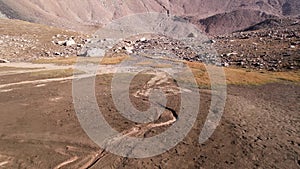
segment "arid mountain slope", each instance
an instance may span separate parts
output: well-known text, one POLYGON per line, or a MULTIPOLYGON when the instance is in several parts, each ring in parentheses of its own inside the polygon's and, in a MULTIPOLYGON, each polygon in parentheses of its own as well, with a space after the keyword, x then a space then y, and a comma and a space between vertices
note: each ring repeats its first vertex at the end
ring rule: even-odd
MULTIPOLYGON (((262 21, 268 15, 272 15, 281 17, 286 15, 290 16, 299 15, 300 1, 296 0, 226 0, 222 1, 216 0, 145 0, 136 1, 126 0, 121 1, 109 0, 88 0, 84 1, 80 0, 66 0, 62 1, 54 0, 28 0, 24 1, 6 0, 0 0, 0 12, 11 18, 23 19, 40 23, 77 30, 86 31, 104 24, 114 19, 131 14, 147 12, 162 12, 180 16, 188 16, 196 20, 204 19, 209 17, 213 18, 214 22, 227 22, 228 19, 237 19, 236 23, 231 21, 227 23, 228 30, 221 26, 222 32, 229 32, 238 28, 245 28, 262 21), (264 13, 264 15, 260 15, 259 12, 264 13), (239 21, 244 21, 241 25, 239 21), (259 11, 252 13, 253 10, 259 11)), ((201 23, 209 24, 204 27, 212 27, 211 21, 201 23)), ((208 33, 216 33, 215 29, 208 33)))
POLYGON ((48 58, 62 56, 75 56, 80 49, 81 44, 83 44, 85 39, 86 35, 80 34, 72 31, 68 31, 61 29, 39 24, 31 23, 23 21, 7 19, 0 19, 0 62, 2 58, 3 59, 14 62, 14 61, 21 62, 33 60, 41 58, 48 58), (63 43, 64 40, 68 40, 71 36, 77 44, 71 45, 58 45, 58 43, 63 43))
POLYGON ((268 14, 264 12, 259 11, 255 10, 243 9, 244 10, 231 11, 233 12, 219 14, 209 17, 205 19, 200 19, 199 23, 205 26, 205 32, 212 34, 222 34, 235 31, 240 30, 250 25, 254 25, 255 24, 263 21, 270 18, 275 18, 276 16, 268 14))

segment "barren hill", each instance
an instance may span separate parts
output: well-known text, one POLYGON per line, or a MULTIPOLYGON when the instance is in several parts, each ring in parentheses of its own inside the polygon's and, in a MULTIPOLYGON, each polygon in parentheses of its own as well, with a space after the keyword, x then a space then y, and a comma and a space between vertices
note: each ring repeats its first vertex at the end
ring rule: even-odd
POLYGON ((6 0, 0 0, 0 12, 10 18, 16 18, 54 26, 76 30, 87 31, 94 30, 98 27, 114 19, 131 14, 147 12, 161 12, 168 13, 173 15, 189 17, 196 21, 200 20, 209 33, 219 33, 230 32, 237 29, 246 28, 262 21, 272 16, 282 17, 287 16, 295 16, 300 14, 299 8, 300 6, 300 1, 296 0, 226 0, 222 1, 216 0, 149 0, 132 1, 126 0, 121 1, 109 0, 66 0, 62 1, 54 0, 28 0, 24 1, 6 0))
POLYGON ((250 25, 254 25, 267 19, 274 18, 278 17, 277 16, 271 15, 264 12, 259 11, 255 10, 244 9, 242 10, 238 10, 227 13, 218 14, 204 19, 199 20, 200 24, 201 24, 205 26, 205 32, 212 34, 222 34, 235 31, 240 30, 250 25))

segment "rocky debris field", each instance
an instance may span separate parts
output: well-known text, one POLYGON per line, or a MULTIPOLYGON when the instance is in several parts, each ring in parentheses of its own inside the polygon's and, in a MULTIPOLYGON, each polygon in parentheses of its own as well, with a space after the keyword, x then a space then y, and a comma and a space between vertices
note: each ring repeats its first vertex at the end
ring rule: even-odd
POLYGON ((50 58, 76 56, 80 56, 87 57, 105 55, 104 51, 99 48, 100 45, 104 45, 108 56, 118 56, 118 54, 135 55, 146 56, 144 57, 177 59, 198 62, 212 63, 219 66, 232 67, 237 67, 249 69, 275 71, 296 70, 300 68, 300 25, 298 20, 278 21, 267 21, 252 27, 245 31, 213 37, 210 39, 202 39, 201 41, 192 33, 184 40, 176 40, 169 37, 154 35, 140 35, 136 37, 131 37, 116 44, 113 43, 112 39, 98 39, 97 36, 92 36, 40 25, 19 21, 14 21, 6 19, 2 19, 0 24, 2 31, 0 35, 1 62, 29 61, 44 58, 50 58))
POLYGON ((144 37, 142 36, 136 40, 127 40, 123 41, 115 46, 109 53, 120 53, 133 54, 147 57, 156 58, 164 58, 185 60, 192 61, 198 61, 208 63, 216 63, 218 60, 217 55, 211 51, 211 44, 215 41, 209 40, 205 41, 199 41, 193 37, 192 33, 190 36, 183 40, 179 40, 164 36, 160 36, 144 37))
POLYGON ((266 25, 260 24, 249 29, 254 30, 254 31, 239 32, 228 35, 220 36, 216 38, 217 43, 216 43, 215 47, 219 53, 221 58, 224 65, 229 66, 236 66, 244 68, 257 69, 263 69, 272 71, 291 70, 300 69, 300 25, 299 21, 291 20, 288 24, 286 20, 283 26, 278 25, 279 23, 275 22, 271 22, 266 25), (263 29, 258 29, 263 26, 268 28, 263 29), (273 25, 276 23, 277 25, 273 25))
POLYGON ((0 31, 1 29, 0 38, 0 51, 1 59, 7 60, 12 62, 16 62, 29 61, 38 59, 43 58, 49 58, 61 56, 65 57, 72 56, 76 56, 78 51, 82 48, 84 42, 87 38, 86 35, 70 31, 63 30, 56 28, 26 22, 17 20, 4 19, 0 19, 0 31))
POLYGON ((52 37, 52 43, 57 46, 60 47, 61 50, 59 50, 53 53, 49 52, 47 52, 48 56, 51 56, 51 54, 55 56, 61 56, 65 57, 72 56, 76 56, 83 47, 86 42, 88 42, 88 40, 86 37, 80 36, 71 36, 58 34, 52 37))
POLYGON ((24 34, 20 36, 0 35, 0 47, 1 55, 5 60, 12 61, 29 61, 42 58, 66 57, 72 56, 76 56, 83 46, 86 40, 86 39, 79 36, 59 35, 61 34, 54 35, 49 41, 45 43, 40 41, 38 35, 33 36, 24 34))
POLYGON ((27 51, 31 51, 35 50, 38 42, 38 40, 25 35, 19 36, 1 35, 0 36, 0 45, 1 57, 5 56, 6 55, 10 57, 9 59, 13 61, 13 60, 17 60, 19 55, 22 54, 23 54, 27 51), (14 58, 16 59, 13 59, 14 58))
POLYGON ((79 56, 89 57, 94 56, 104 55, 105 50, 105 56, 112 57, 120 55, 118 54, 134 55, 143 56, 149 58, 165 59, 178 60, 185 60, 189 61, 202 62, 211 64, 215 64, 221 66, 220 58, 217 54, 213 47, 214 40, 210 40, 206 37, 203 39, 196 38, 194 34, 190 33, 185 39, 180 40, 165 36, 161 35, 146 34, 142 35, 135 36, 119 42, 115 44, 113 39, 101 39, 97 37, 89 41, 79 54, 79 56))
POLYGON ((100 52, 98 47, 104 44, 107 49, 111 48, 107 53, 111 56, 121 53, 129 55, 138 55, 147 57, 177 59, 195 62, 200 62, 211 63, 219 66, 232 67, 237 67, 249 69, 275 71, 295 70, 300 68, 300 26, 297 22, 294 26, 289 29, 265 29, 256 31, 238 32, 233 34, 215 37, 214 40, 209 40, 197 41, 192 35, 186 39, 181 41, 173 39, 169 37, 161 36, 141 36, 125 40, 115 45, 114 45, 112 40, 108 39, 100 40, 94 40, 90 41, 91 45, 87 44, 86 48, 81 56, 93 56, 100 52))
POLYGON ((205 39, 198 38, 192 33, 185 39, 178 40, 163 36, 153 35, 141 35, 124 40, 115 45, 112 39, 97 39, 97 36, 87 44, 86 48, 79 56, 96 56, 100 53, 104 53, 98 48, 100 47, 111 50, 105 51, 111 56, 116 56, 115 54, 123 53, 129 55, 139 55, 147 57, 157 58, 166 57, 164 58, 185 60, 195 62, 200 62, 211 63, 219 66, 244 68, 257 70, 280 71, 296 70, 300 68, 300 24, 298 19, 285 19, 280 20, 272 19, 273 20, 268 20, 244 30, 235 33, 212 37, 205 39))

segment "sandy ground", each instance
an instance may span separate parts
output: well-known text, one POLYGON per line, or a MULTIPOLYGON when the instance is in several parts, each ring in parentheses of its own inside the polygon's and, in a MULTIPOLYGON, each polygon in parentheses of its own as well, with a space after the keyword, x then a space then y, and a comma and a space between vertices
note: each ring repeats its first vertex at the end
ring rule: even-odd
MULTIPOLYGON (((211 98, 210 90, 201 88, 200 110, 196 122, 186 138, 175 147, 165 153, 151 158, 139 159, 124 158, 105 151, 99 147, 88 137, 79 124, 73 105, 72 92, 72 79, 65 78, 54 80, 41 80, 37 77, 33 79, 34 83, 22 83, 27 74, 14 74, 14 81, 10 75, 3 75, 13 70, 2 70, 1 79, 0 102, 0 168, 142 168, 292 168, 300 168, 300 128, 299 109, 300 85, 289 82, 274 83, 257 86, 242 86, 232 85, 228 86, 228 93, 225 111, 220 124, 210 139, 202 144, 198 144, 198 138, 206 118, 211 98)), ((167 110, 156 122, 156 127, 150 124, 142 127, 126 119, 118 113, 111 97, 111 81, 112 77, 109 73, 96 76, 96 95, 99 107, 109 124, 118 131, 131 136, 142 137, 150 137, 158 134, 168 129, 169 125, 173 123, 174 115, 167 110), (132 132, 133 127, 139 126, 138 132, 132 132)), ((142 86, 153 82, 156 77, 152 75, 140 75, 135 78, 136 83, 131 87, 130 97, 136 108, 140 110, 147 110, 149 103, 147 99, 147 90, 142 86)), ((174 87, 170 92, 170 84, 166 89, 168 93, 168 109, 178 111, 179 94, 174 87)), ((156 84, 166 88, 167 79, 164 83, 156 84)), ((171 86, 175 85, 170 81, 171 86)))

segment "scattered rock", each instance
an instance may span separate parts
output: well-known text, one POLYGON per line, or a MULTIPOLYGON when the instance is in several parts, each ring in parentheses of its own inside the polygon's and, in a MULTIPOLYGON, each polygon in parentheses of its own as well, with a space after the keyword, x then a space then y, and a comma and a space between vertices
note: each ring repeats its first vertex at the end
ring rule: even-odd
POLYGON ((139 40, 142 42, 146 42, 148 40, 144 37, 139 40))
POLYGON ((239 53, 235 52, 231 52, 233 53, 227 53, 226 56, 228 57, 233 55, 237 55, 239 53))
POLYGON ((295 41, 291 42, 291 45, 299 45, 300 43, 300 41, 296 41, 294 42, 295 41))
POLYGON ((1 59, 0 57, 0 63, 9 63, 11 62, 5 59, 1 59))
POLYGON ((76 43, 73 38, 70 38, 69 40, 65 42, 65 45, 68 46, 76 45, 76 43))
POLYGON ((57 41, 57 44, 61 46, 65 45, 66 43, 66 41, 57 41))
POLYGON ((226 63, 223 63, 224 68, 225 67, 229 67, 230 66, 229 63, 225 62, 226 63))
POLYGON ((82 50, 79 52, 78 52, 77 56, 86 57, 100 57, 105 55, 105 51, 103 49, 97 48, 91 48, 93 49, 88 49, 82 50))
POLYGON ((132 54, 134 49, 134 47, 124 47, 126 51, 128 54, 132 54))
POLYGON ((214 45, 219 54, 222 64, 229 63, 230 66, 238 66, 243 68, 260 70, 279 71, 300 69, 300 65, 298 45, 300 44, 300 38, 299 34, 300 28, 299 26, 291 27, 287 27, 268 28, 255 31, 238 32, 224 35, 216 37, 217 41, 214 45), (236 53, 231 51, 237 51, 236 53))
POLYGON ((61 53, 59 52, 54 52, 53 54, 57 56, 61 56, 61 53))
POLYGON ((187 37, 192 38, 198 37, 193 33, 191 33, 187 35, 187 37))

